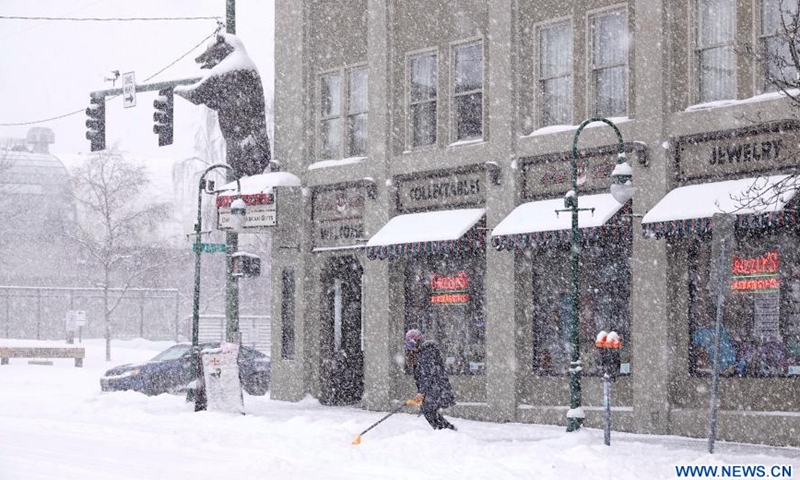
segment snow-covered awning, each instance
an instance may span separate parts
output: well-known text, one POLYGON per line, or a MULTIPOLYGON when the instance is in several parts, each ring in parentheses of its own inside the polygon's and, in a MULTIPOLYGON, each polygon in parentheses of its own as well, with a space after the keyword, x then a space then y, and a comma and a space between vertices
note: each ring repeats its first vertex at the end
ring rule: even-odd
POLYGON ((380 259, 433 254, 455 254, 482 249, 485 244, 485 235, 479 229, 485 214, 485 208, 426 212, 400 215, 393 218, 367 242, 366 251, 370 259, 380 259))
MULTIPOLYGON (((492 233, 492 245, 498 249, 522 249, 538 245, 569 243, 571 239, 571 212, 565 211, 564 198, 557 198, 531 202, 520 205, 495 227, 492 233)), ((630 234, 630 226, 628 222, 609 222, 625 205, 619 203, 610 193, 579 196, 579 208, 592 210, 579 210, 578 215, 579 231, 583 242, 595 241, 608 235, 621 239, 630 234)))
POLYGON ((668 193, 662 200, 645 215, 642 221, 643 233, 647 236, 653 236, 660 238, 666 236, 684 236, 705 233, 711 230, 713 223, 712 218, 715 213, 732 213, 737 215, 737 228, 763 228, 797 224, 797 213, 793 211, 785 211, 784 207, 796 196, 797 184, 794 178, 788 175, 766 176, 686 186, 677 188, 668 193))
POLYGON ((292 187, 301 185, 300 179, 296 175, 286 172, 270 172, 241 178, 238 183, 234 181, 227 184, 222 187, 217 198, 217 206, 227 206, 231 204, 232 199, 241 193, 242 197, 247 204, 258 203, 266 203, 258 201, 262 196, 264 197, 272 193, 274 187, 292 187), (239 184, 241 187, 241 192, 237 189, 239 184))

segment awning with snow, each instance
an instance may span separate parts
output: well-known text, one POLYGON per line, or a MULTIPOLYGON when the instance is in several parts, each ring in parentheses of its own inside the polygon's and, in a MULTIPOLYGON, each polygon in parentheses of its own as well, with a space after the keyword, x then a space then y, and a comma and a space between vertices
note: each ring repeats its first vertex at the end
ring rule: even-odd
MULTIPOLYGON (((563 244, 571 242, 571 212, 564 210, 564 198, 557 198, 526 203, 518 207, 492 230, 492 245, 498 249, 521 249, 552 244, 563 244)), ((596 194, 594 195, 579 196, 579 208, 593 210, 580 210, 578 214, 578 223, 582 242, 592 242, 603 238, 622 239, 630 237, 630 222, 610 221, 626 205, 621 204, 609 194, 596 194)))
POLYGON ((438 254, 461 254, 485 248, 485 233, 479 229, 484 222, 485 208, 436 211, 400 215, 393 218, 366 243, 366 252, 369 259, 383 259, 438 254))
POLYGON ((664 237, 697 235, 708 232, 713 228, 713 213, 732 213, 737 215, 736 227, 740 228, 755 229, 797 224, 797 212, 785 210, 785 206, 795 197, 797 186, 794 178, 789 175, 778 175, 774 176, 749 178, 679 187, 671 191, 643 217, 642 224, 644 236, 664 237))

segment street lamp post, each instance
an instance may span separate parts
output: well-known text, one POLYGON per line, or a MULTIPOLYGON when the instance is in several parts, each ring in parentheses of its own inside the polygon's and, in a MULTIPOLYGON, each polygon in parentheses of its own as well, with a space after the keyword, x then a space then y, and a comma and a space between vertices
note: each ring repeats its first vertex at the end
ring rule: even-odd
POLYGON ((599 121, 605 123, 613 128, 618 140, 617 151, 617 164, 612 173, 611 193, 618 202, 624 203, 631 198, 633 191, 631 183, 632 175, 632 170, 626 159, 621 133, 615 124, 606 118, 590 118, 581 123, 573 138, 571 162, 571 173, 572 177, 571 190, 565 195, 565 210, 571 212, 571 243, 570 254, 571 276, 571 316, 569 336, 571 352, 569 372, 570 376, 570 408, 567 415, 567 432, 580 430, 585 415, 581 407, 581 377, 582 367, 580 357, 579 318, 579 292, 580 282, 579 273, 580 239, 578 216, 580 210, 578 202, 578 139, 582 131, 588 124, 599 121))
MULTIPOLYGON (((202 195, 205 185, 205 178, 208 173, 217 168, 224 168, 229 171, 233 171, 231 167, 225 164, 216 164, 207 168, 202 174, 199 181, 197 209, 197 219, 194 227, 195 233, 195 241, 194 245, 195 257, 194 286, 192 320, 192 348, 190 369, 194 374, 196 387, 202 383, 199 355, 199 314, 202 240, 201 242, 202 226, 202 195)), ((204 388, 190 388, 187 394, 187 402, 194 400, 196 411, 206 410, 207 402, 204 388)), ((241 187, 237 178, 237 187, 241 196, 241 187)))

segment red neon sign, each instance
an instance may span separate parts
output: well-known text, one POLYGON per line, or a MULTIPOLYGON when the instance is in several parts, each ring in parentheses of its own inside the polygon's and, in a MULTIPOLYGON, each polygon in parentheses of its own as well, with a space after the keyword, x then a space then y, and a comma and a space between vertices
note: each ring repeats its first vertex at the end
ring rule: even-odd
POLYGON ((738 292, 753 292, 778 290, 780 287, 779 269, 780 265, 779 258, 779 253, 776 251, 770 251, 761 256, 750 258, 743 258, 734 255, 732 261, 732 269, 733 277, 731 283, 731 290, 738 292))
POLYGON ((770 251, 762 256, 753 258, 742 258, 734 255, 732 261, 732 271, 733 275, 746 275, 769 274, 775 274, 779 273, 779 253, 776 251, 770 251))
POLYGON ((441 294, 437 294, 431 295, 430 299, 432 304, 443 304, 450 305, 467 304, 469 301, 469 293, 443 293, 441 294))
POLYGON ((469 277, 465 271, 461 271, 457 275, 450 277, 433 273, 430 284, 433 291, 442 290, 450 291, 459 290, 466 290, 469 286, 469 277))
POLYGON ((742 292, 753 291, 777 290, 780 288, 779 277, 768 277, 766 278, 756 278, 734 279, 731 285, 731 290, 742 292))

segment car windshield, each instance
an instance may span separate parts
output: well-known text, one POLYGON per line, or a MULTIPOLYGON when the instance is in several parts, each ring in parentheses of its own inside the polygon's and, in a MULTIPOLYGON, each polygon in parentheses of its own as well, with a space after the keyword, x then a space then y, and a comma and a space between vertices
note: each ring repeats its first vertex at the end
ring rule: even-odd
POLYGON ((164 351, 155 356, 151 361, 160 361, 176 359, 181 357, 185 353, 190 350, 191 345, 176 345, 164 351))

